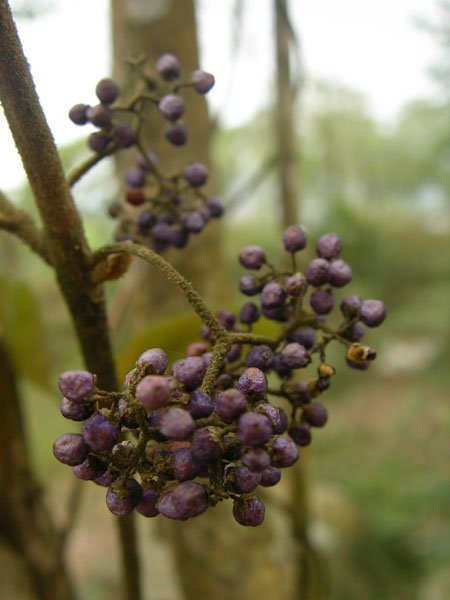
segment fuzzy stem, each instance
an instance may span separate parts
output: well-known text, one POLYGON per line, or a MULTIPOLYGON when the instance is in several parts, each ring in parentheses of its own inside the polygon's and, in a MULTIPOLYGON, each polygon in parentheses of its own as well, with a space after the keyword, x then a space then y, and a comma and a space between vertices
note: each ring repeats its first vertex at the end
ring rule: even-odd
MULTIPOLYGON (((105 390, 115 389, 117 381, 108 330, 102 288, 92 284, 87 264, 90 253, 81 222, 68 186, 58 152, 37 96, 27 61, 24 55, 10 8, 6 0, 0 0, 0 100, 30 183, 44 226, 45 240, 50 259, 55 269, 58 283, 71 313, 87 369, 97 374, 99 385, 105 390)), ((140 600, 139 569, 132 519, 118 520, 123 550, 123 565, 127 600, 140 600)))
POLYGON ((70 187, 72 187, 88 172, 100 162, 100 161, 114 153, 116 149, 114 147, 104 152, 92 155, 67 175, 67 182, 70 187))

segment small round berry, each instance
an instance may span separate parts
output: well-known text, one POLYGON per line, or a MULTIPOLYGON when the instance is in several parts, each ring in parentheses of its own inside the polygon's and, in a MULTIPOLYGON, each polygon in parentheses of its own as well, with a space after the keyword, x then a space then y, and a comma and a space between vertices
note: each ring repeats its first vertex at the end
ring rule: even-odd
POLYGON ((59 437, 53 444, 53 455, 62 463, 71 466, 75 466, 80 464, 85 460, 87 453, 86 447, 83 439, 80 434, 68 433, 59 437))
POLYGON ((173 461, 173 466, 175 477, 180 481, 185 481, 193 479, 201 472, 201 464, 192 454, 191 448, 179 448, 174 452, 173 461))
POLYGON ((384 304, 382 301, 374 300, 365 300, 362 304, 360 310, 360 318, 363 323, 367 326, 371 328, 379 326, 384 320, 386 316, 386 309, 384 304))
POLYGON ((158 375, 151 375, 149 376, 145 376, 136 387, 136 399, 149 411, 160 409, 168 404, 171 396, 171 389, 167 379, 158 375))
POLYGON ((284 437, 278 436, 271 445, 270 451, 272 458, 272 464, 280 468, 283 468, 291 466, 298 460, 299 455, 298 450, 294 442, 284 437))
POLYGON ((242 353, 242 346, 239 344, 234 344, 227 353, 225 358, 228 363, 230 363, 234 362, 240 358, 242 353))
POLYGON ((332 311, 334 304, 334 298, 331 290, 325 289, 327 290, 318 290, 314 292, 311 296, 310 301, 311 306, 316 313, 320 315, 327 314, 332 311))
POLYGON ((216 218, 218 218, 222 216, 225 210, 225 208, 222 200, 218 197, 212 197, 207 203, 206 205, 210 213, 211 217, 216 218))
POLYGON ((175 123, 165 130, 165 136, 167 140, 171 143, 176 146, 181 146, 186 144, 188 139, 188 130, 186 126, 180 123, 175 123))
POLYGON ((328 276, 328 280, 330 284, 335 287, 343 287, 351 281, 352 277, 352 269, 344 260, 339 259, 334 261, 330 264, 328 276))
POLYGON ((87 110, 90 108, 89 105, 83 104, 76 104, 70 109, 69 113, 69 117, 71 121, 77 125, 85 125, 88 121, 87 110))
POLYGON ((236 384, 236 388, 240 391, 245 394, 258 393, 263 393, 267 391, 267 380, 265 375, 263 371, 258 368, 254 367, 250 367, 245 370, 241 375, 238 380, 236 384))
POLYGON ((219 393, 216 399, 215 411, 225 423, 230 423, 248 409, 248 403, 243 393, 236 389, 232 388, 219 393))
POLYGON ((207 427, 196 430, 193 436, 191 448, 192 455, 197 461, 204 462, 214 460, 218 458, 222 453, 222 449, 219 438, 212 428, 207 427))
POLYGON ((257 345, 259 346, 254 346, 249 350, 245 359, 245 363, 247 367, 255 367, 263 371, 267 371, 270 367, 272 362, 273 356, 273 352, 269 346, 263 345, 257 345))
POLYGON ((89 121, 95 126, 100 128, 105 127, 111 124, 112 118, 112 114, 110 109, 102 104, 101 104, 88 108, 86 113, 89 121))
POLYGON ((303 228, 299 225, 292 225, 285 230, 283 234, 283 241, 285 249, 290 252, 295 252, 304 249, 306 246, 307 239, 303 228))
POLYGON ((172 494, 172 503, 180 515, 178 518, 183 520, 197 516, 205 511, 208 507, 208 500, 206 490, 201 484, 194 482, 183 482, 175 488, 172 494))
POLYGON ((297 330, 288 337, 289 341, 296 342, 304 346, 307 350, 313 347, 316 341, 316 334, 313 328, 306 327, 297 330))
POLYGON ((78 422, 83 421, 89 417, 92 413, 92 408, 83 403, 73 402, 67 398, 63 398, 60 408, 61 414, 66 418, 78 422))
POLYGON ((172 439, 181 440, 187 439, 195 430, 196 427, 195 422, 189 412, 181 408, 173 407, 168 410, 162 415, 159 428, 161 433, 167 437, 172 439))
POLYGON ((249 448, 242 456, 242 462, 250 471, 255 472, 260 472, 266 468, 270 466, 270 458, 268 454, 263 449, 259 448, 249 448))
POLYGON ((174 363, 173 368, 173 375, 187 390, 191 391, 198 387, 202 381, 206 370, 206 366, 204 360, 200 357, 196 356, 192 356, 180 360, 174 363))
POLYGON ((284 283, 284 289, 288 295, 295 297, 299 297, 306 288, 307 284, 305 276, 301 273, 295 273, 287 278, 284 283))
POLYGON ((245 496, 234 500, 233 507, 233 516, 238 523, 244 526, 258 526, 264 521, 265 511, 264 505, 258 497, 253 495, 254 496, 245 496))
POLYGON ((160 76, 164 81, 171 81, 175 80, 180 77, 181 69, 181 64, 178 58, 174 55, 170 53, 165 53, 159 57, 157 61, 155 66, 156 70, 160 76))
POLYGON ((85 442, 92 450, 97 451, 109 450, 113 447, 117 440, 118 434, 117 428, 112 424, 106 416, 97 412, 86 420, 83 426, 82 435, 85 442))
POLYGON ((242 266, 249 269, 260 269, 265 261, 265 254, 263 250, 260 246, 251 245, 245 247, 240 251, 239 256, 239 260, 242 266))
POLYGON ((340 304, 340 308, 344 316, 350 319, 358 315, 363 301, 360 296, 356 295, 350 295, 352 296, 345 297, 340 304))
POLYGON ((125 516, 131 513, 136 506, 138 505, 142 498, 143 490, 139 483, 134 479, 129 478, 125 483, 124 489, 119 492, 114 490, 109 486, 106 496, 106 503, 110 511, 117 516, 125 516))
POLYGON ((251 275, 243 275, 239 281, 239 288, 242 293, 246 295, 251 296, 255 295, 262 289, 256 278, 251 275))
POLYGON ((280 481, 281 477, 281 471, 277 467, 269 466, 261 472, 261 476, 260 485, 264 487, 271 487, 275 485, 280 481))
POLYGON ((200 70, 195 70, 191 76, 192 81, 194 85, 194 89, 200 94, 203 95, 210 91, 210 89, 214 86, 215 80, 214 76, 207 72, 200 70))
POLYGON ((255 322, 259 319, 260 315, 257 305, 251 302, 248 302, 241 307, 240 314, 240 319, 241 323, 246 324, 251 324, 255 322))
POLYGON ((210 396, 204 392, 198 391, 199 390, 192 392, 189 403, 187 404, 186 408, 194 419, 204 418, 209 416, 213 412, 214 408, 214 404, 210 396))
POLYGON ((252 412, 246 412, 239 419, 237 431, 242 444, 247 445, 258 445, 266 443, 272 435, 273 431, 269 420, 266 416, 252 412))
POLYGON ((208 178, 208 171, 203 164, 198 162, 195 162, 188 165, 183 172, 183 176, 190 185, 195 188, 203 186, 207 182, 208 178))
POLYGON ((93 375, 89 372, 81 370, 75 370, 73 371, 66 371, 59 376, 58 382, 58 386, 63 396, 73 402, 80 403, 93 392, 95 383, 93 375))
POLYGON ((341 240, 337 234, 333 233, 322 235, 317 242, 316 247, 317 254, 321 257, 327 259, 332 259, 338 256, 342 249, 342 244, 341 240))
POLYGON ((114 135, 114 140, 118 148, 129 148, 134 145, 137 141, 137 135, 133 128, 129 125, 125 123, 121 123, 115 128, 114 135))
POLYGON ((310 361, 310 357, 306 349, 301 345, 295 342, 286 344, 280 354, 280 358, 283 363, 288 367, 292 369, 302 368, 308 365, 310 361))
POLYGON ((243 493, 248 493, 253 491, 258 485, 260 481, 261 477, 260 473, 254 472, 248 469, 245 465, 241 465, 235 469, 234 476, 234 485, 237 491, 243 493))
POLYGON ((307 281, 314 286, 319 286, 327 283, 329 274, 330 263, 326 260, 322 258, 316 258, 311 261, 308 265, 306 269, 305 274, 307 281))
POLYGON ((283 305, 286 298, 286 293, 281 286, 281 285, 276 282, 270 282, 265 285, 262 290, 261 295, 261 301, 263 308, 268 309, 274 309, 278 308, 283 305))
POLYGON ((100 153, 104 152, 107 148, 110 142, 110 138, 106 135, 99 132, 94 132, 89 136, 87 141, 89 148, 95 152, 100 153))
POLYGON ((198 211, 191 211, 185 216, 183 224, 185 229, 190 233, 196 234, 202 231, 206 225, 205 220, 202 214, 198 211))
POLYGON ((160 112, 163 117, 170 121, 175 121, 183 115, 185 111, 185 104, 183 98, 175 94, 168 94, 160 100, 158 104, 158 108, 160 112))
POLYGON ((102 104, 110 105, 118 98, 120 91, 119 87, 115 81, 110 78, 104 78, 97 83, 96 90, 96 94, 98 98, 102 104))
POLYGON ((307 446, 311 443, 312 437, 310 427, 308 423, 304 422, 294 424, 288 429, 288 433, 295 443, 300 446, 307 446))
POLYGON ((153 517, 158 516, 159 512, 156 506, 159 498, 159 494, 158 490, 154 487, 147 487, 143 489, 141 500, 135 508, 137 512, 146 517, 153 517))
POLYGON ((127 170, 125 174, 124 179, 127 184, 128 185, 133 188, 141 188, 145 184, 146 176, 145 171, 144 171, 138 167, 134 167, 127 170))
POLYGON ((147 350, 140 355, 136 363, 136 367, 147 373, 161 375, 163 375, 168 365, 168 357, 164 350, 157 348, 153 348, 147 350))
POLYGON ((306 406, 302 414, 302 418, 313 427, 323 427, 326 423, 328 419, 328 414, 327 410, 323 404, 319 402, 314 402, 306 406))

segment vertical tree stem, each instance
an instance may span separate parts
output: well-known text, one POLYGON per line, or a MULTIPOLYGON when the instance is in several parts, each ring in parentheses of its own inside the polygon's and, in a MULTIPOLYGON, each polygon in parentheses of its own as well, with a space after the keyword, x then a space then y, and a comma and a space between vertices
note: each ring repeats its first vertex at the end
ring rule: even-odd
MULTIPOLYGON (((80 218, 66 180, 58 152, 37 96, 27 61, 24 55, 10 8, 6 0, 0 0, 0 100, 30 183, 43 222, 46 245, 51 262, 54 266, 59 286, 71 313, 86 366, 91 371, 97 374, 99 385, 104 389, 115 389, 117 381, 111 346, 107 327, 106 314, 102 288, 90 283, 88 261, 90 253, 80 218)), ((127 539, 128 552, 123 551, 126 590, 125 597, 129 600, 140 600, 139 567, 136 548, 131 549, 135 541, 132 519, 118 521, 121 541, 127 539), (130 551, 133 559, 132 571, 131 566, 130 551)))

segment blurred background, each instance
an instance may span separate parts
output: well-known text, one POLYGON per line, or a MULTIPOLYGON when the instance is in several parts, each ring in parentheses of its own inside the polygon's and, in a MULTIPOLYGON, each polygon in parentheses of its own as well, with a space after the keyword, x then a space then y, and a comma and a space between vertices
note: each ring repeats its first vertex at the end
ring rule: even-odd
MULTIPOLYGON (((343 258, 352 265, 354 277, 346 292, 386 301, 389 318, 380 330, 371 331, 368 341, 380 354, 368 372, 350 371, 338 350, 331 356, 338 372, 325 399, 331 418, 305 454, 302 468, 286 484, 267 492, 269 518, 257 535, 227 521, 228 507, 197 525, 138 522, 147 600, 254 598, 446 600, 450 595, 449 369, 450 323, 450 2, 438 0, 276 2, 271 0, 119 1, 16 0, 11 2, 41 100, 68 171, 89 155, 85 133, 67 120, 68 109, 77 102, 95 102, 95 82, 112 73, 124 80, 123 58, 141 51, 155 58, 164 51, 177 53, 188 71, 198 66, 215 74, 217 84, 208 97, 208 108, 198 96, 189 101, 187 121, 192 136, 186 155, 209 164, 214 174, 209 190, 225 199, 227 217, 183 254, 168 255, 216 308, 240 309, 237 281, 242 272, 236 257, 242 245, 262 244, 273 263, 282 260, 281 234, 290 214, 304 225, 311 241, 331 230, 344 239, 343 258), (283 64, 289 68, 284 84, 290 106, 291 150, 287 159, 296 179, 285 194, 279 144, 283 64), (276 40, 284 39, 287 59, 280 63, 276 40), (288 206, 285 198, 294 193, 294 205, 288 206), (208 127, 200 124, 209 111, 208 127)), ((104 507, 104 490, 86 483, 80 496, 69 470, 55 461, 50 450, 54 439, 69 429, 59 413, 58 373, 83 366, 71 325, 50 270, 15 239, 0 233, 0 333, 17 378, 31 468, 57 524, 65 522, 68 507, 77 516, 66 545, 67 562, 81 599, 117 598, 119 562, 113 518, 104 507)), ((124 376, 142 350, 155 345, 167 348, 173 358, 181 356, 186 345, 198 338, 198 323, 185 304, 143 267, 136 265, 122 281, 108 286, 110 320, 120 372, 124 376)), ((121 177, 127 158, 103 163, 74 189, 90 243, 95 247, 112 239, 117 224, 108 215, 108 206, 120 196, 121 177)), ((3 114, 0 121, 1 188, 24 209, 35 210, 3 114)), ((22 564, 6 540, 0 540, 0 599, 31 598, 22 564)), ((155 124, 155 152, 172 167, 173 150, 160 138, 155 124)))

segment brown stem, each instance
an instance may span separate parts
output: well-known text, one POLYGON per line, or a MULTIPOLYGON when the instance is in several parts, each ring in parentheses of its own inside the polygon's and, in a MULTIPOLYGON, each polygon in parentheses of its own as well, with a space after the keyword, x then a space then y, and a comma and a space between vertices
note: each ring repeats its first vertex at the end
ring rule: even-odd
POLYGON ((73 171, 67 175, 67 182, 69 187, 73 187, 80 179, 103 159, 113 154, 116 149, 113 147, 105 152, 92 155, 77 167, 73 171))
MULTIPOLYGON (((27 61, 24 55, 10 8, 6 0, 0 0, 0 100, 30 183, 44 226, 46 245, 62 293, 69 307, 87 368, 97 374, 100 387, 107 390, 115 389, 117 381, 108 330, 102 287, 92 284, 87 264, 90 254, 81 221, 66 181, 60 158, 36 92, 27 61)), ((126 571, 133 567, 129 572, 124 573, 126 588, 126 599, 131 600, 140 600, 141 596, 139 585, 139 563, 133 555, 133 566, 127 561, 122 565, 126 571)), ((120 521, 120 530, 132 528, 133 520, 120 521)), ((131 545, 134 539, 133 532, 128 531, 128 538, 131 545)))
POLYGON ((0 190, 0 228, 17 236, 46 262, 50 265, 50 258, 48 254, 42 232, 37 228, 32 219, 25 211, 19 209, 11 203, 7 197, 0 190))

